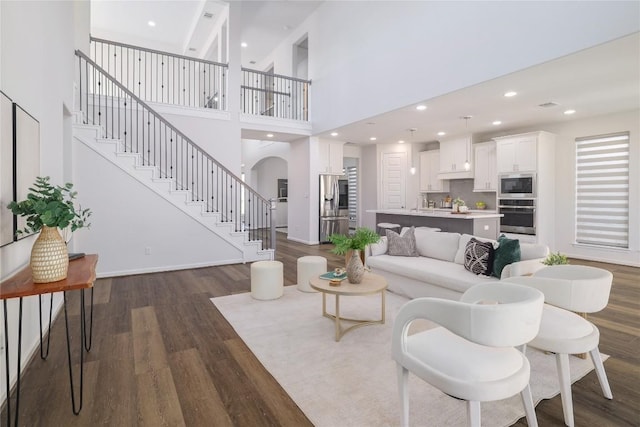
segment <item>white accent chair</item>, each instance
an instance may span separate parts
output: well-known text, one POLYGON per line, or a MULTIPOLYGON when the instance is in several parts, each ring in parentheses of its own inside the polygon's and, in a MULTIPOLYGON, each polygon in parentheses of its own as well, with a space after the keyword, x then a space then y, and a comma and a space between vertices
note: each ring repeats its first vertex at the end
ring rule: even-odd
POLYGON ((556 354, 556 360, 565 424, 572 427, 574 422, 569 361, 569 354, 589 353, 591 357, 604 396, 608 399, 613 398, 599 350, 599 330, 594 324, 574 312, 583 313, 592 313, 600 311, 607 306, 613 278, 611 272, 599 268, 575 265, 557 265, 543 268, 529 277, 517 277, 506 279, 510 282, 530 286, 544 293, 545 302, 539 334, 528 344, 533 347, 556 354))
MULTIPOLYGON (((397 364, 399 390, 402 412, 402 426, 409 426, 408 375, 409 371, 450 396, 467 401, 467 419, 470 426, 477 427, 481 425, 480 402, 504 399, 520 393, 522 398, 527 420, 529 426, 538 426, 529 384, 530 368, 528 360, 516 347, 527 343, 538 333, 544 299, 542 293, 529 287, 497 282, 490 282, 473 286, 457 301, 434 298, 417 298, 405 304, 400 310, 394 323, 392 335, 392 355, 397 364), (409 326, 415 319, 428 319, 441 326, 408 336, 409 326)), ((428 425, 427 420, 420 421, 428 425)))

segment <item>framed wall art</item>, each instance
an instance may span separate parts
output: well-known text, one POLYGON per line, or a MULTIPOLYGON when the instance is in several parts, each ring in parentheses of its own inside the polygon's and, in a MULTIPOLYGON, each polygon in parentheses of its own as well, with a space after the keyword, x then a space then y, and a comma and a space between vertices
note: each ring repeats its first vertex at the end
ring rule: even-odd
POLYGON ((7 209, 7 205, 13 200, 14 182, 14 168, 13 115, 12 100, 0 91, 0 247, 11 243, 14 239, 14 215, 7 209))
MULTIPOLYGON (((19 104, 13 103, 13 119, 15 170, 15 188, 14 192, 15 200, 20 201, 26 199, 30 188, 40 174, 40 126, 38 121, 32 116, 18 105, 19 104)), ((22 217, 17 217, 16 225, 18 229, 23 229, 26 225, 26 219, 22 217)), ((15 238, 21 239, 30 235, 23 233, 15 238)))

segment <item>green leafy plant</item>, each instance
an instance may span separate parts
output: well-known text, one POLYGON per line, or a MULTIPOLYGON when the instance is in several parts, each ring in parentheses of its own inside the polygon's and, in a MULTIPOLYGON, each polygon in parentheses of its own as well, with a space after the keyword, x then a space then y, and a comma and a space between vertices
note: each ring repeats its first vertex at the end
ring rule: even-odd
POLYGON ((88 219, 92 212, 88 209, 75 209, 74 202, 78 192, 72 191, 73 187, 72 183, 66 183, 63 187, 52 185, 49 181, 51 177, 46 177, 37 177, 33 187, 29 188, 27 199, 19 202, 13 201, 7 205, 14 215, 25 217, 27 223, 24 229, 17 230, 17 234, 26 233, 32 233, 40 231, 43 226, 63 228, 71 226, 71 232, 83 227, 89 227, 88 219))
POLYGON ((453 204, 459 206, 464 206, 465 204, 464 200, 463 200, 458 197, 459 198, 457 198, 453 200, 453 204))
POLYGON ((569 264, 569 262, 567 256, 562 254, 558 251, 557 253, 551 253, 541 262, 544 264, 548 266, 553 265, 564 265, 569 264))
POLYGON ((357 228, 353 235, 333 234, 328 237, 329 241, 335 245, 335 246, 332 252, 338 255, 346 255, 349 250, 364 250, 367 245, 379 242, 380 236, 375 231, 365 227, 357 228))

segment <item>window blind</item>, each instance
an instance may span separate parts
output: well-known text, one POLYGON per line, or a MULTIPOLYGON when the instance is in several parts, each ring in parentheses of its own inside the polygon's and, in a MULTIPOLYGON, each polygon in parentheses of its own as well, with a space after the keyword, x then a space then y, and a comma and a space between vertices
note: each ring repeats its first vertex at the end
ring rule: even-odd
POLYGON ((629 132, 606 135, 580 138, 576 138, 576 243, 622 248, 628 248, 629 234, 629 132))

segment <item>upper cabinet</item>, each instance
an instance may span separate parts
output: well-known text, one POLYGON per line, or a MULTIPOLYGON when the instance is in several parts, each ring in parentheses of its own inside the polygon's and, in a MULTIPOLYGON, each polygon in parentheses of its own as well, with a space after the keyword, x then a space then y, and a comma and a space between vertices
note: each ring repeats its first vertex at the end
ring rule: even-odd
POLYGON ((440 142, 440 170, 439 179, 445 179, 473 178, 471 162, 471 147, 472 141, 471 136, 440 142), (466 164, 469 168, 464 168, 466 164))
POLYGON ((496 143, 492 141, 474 145, 474 152, 475 156, 474 161, 474 187, 473 191, 482 192, 482 191, 491 192, 497 191, 497 175, 496 152, 496 143))
POLYGON ((498 173, 523 172, 535 172, 537 168, 537 135, 524 135, 520 136, 508 137, 497 139, 497 163, 498 173))
POLYGON ((321 164, 320 173, 343 175, 343 143, 321 142, 320 145, 320 156, 321 164))
POLYGON ((445 181, 438 179, 438 175, 440 166, 440 150, 433 150, 429 151, 420 152, 420 192, 449 192, 449 181, 445 181))

